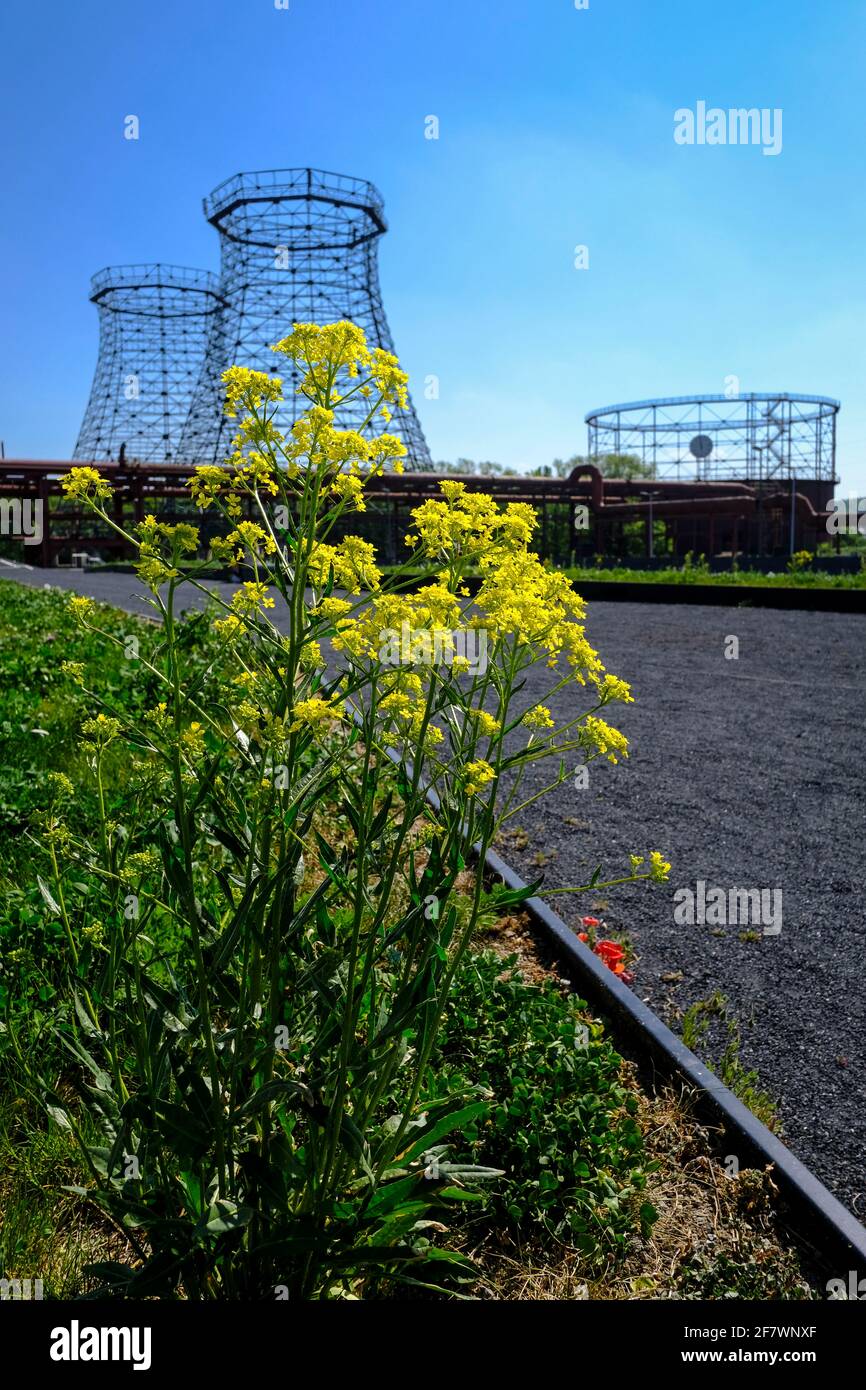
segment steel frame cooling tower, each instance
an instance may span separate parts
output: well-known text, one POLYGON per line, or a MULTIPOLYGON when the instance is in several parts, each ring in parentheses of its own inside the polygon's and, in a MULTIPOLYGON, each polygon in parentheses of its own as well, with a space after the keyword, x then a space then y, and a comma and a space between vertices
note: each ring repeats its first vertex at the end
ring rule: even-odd
POLYGON ((92 278, 90 298, 99 313, 99 353, 91 393, 73 455, 76 460, 117 460, 123 454, 127 460, 163 464, 177 460, 179 440, 201 373, 205 350, 223 304, 217 278, 208 272, 158 263, 105 268, 92 278))
MULTIPOLYGON (((307 404, 297 393, 299 378, 286 358, 275 357, 269 347, 290 333, 295 322, 331 322, 349 319, 363 328, 371 346, 395 352, 381 297, 378 273, 378 238, 387 230, 381 194, 366 181, 310 168, 240 173, 220 185, 204 202, 205 215, 220 235, 223 312, 212 320, 206 359, 181 442, 182 457, 189 462, 221 462, 228 454, 236 423, 224 419, 222 373, 229 365, 236 364, 283 376, 285 401, 275 416, 277 427, 287 433, 307 404)), ((427 469, 433 466, 423 431, 410 399, 408 410, 395 409, 388 429, 402 438, 408 450, 406 468, 427 469)), ((343 427, 357 427, 363 418, 364 401, 358 396, 340 417, 343 427)))

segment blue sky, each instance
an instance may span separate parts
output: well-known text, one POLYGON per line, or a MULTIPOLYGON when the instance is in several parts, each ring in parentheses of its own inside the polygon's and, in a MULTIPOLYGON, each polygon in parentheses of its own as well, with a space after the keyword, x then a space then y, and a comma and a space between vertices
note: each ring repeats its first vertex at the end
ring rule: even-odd
POLYGON ((866 156, 863 66, 866 8, 855 0, 752 0, 751 4, 704 6, 692 0, 590 0, 586 10, 564 0, 295 0, 283 11, 270 0, 157 0, 135 6, 101 0, 8 6, 0 23, 3 217, 0 221, 0 433, 10 457, 69 458, 86 402, 97 349, 97 315, 87 296, 90 274, 107 264, 157 260, 217 269, 217 236, 201 215, 201 196, 235 171, 309 164, 373 180, 384 194, 390 229, 379 252, 383 294, 398 353, 417 384, 416 401, 435 459, 494 459, 521 469, 584 450, 586 410, 616 401, 724 390, 726 376, 739 376, 741 390, 811 392, 840 398, 840 492, 866 488, 866 404, 864 400, 866 156), (702 100, 710 106, 783 109, 783 149, 775 158, 752 146, 679 146, 673 140, 674 112, 702 100), (440 377, 440 400, 426 401, 419 383, 430 373, 440 377), (122 138, 129 113, 140 117, 140 140, 122 138), (589 270, 573 268, 577 244, 589 246, 589 270), (440 139, 423 138, 428 115, 440 119, 440 139))

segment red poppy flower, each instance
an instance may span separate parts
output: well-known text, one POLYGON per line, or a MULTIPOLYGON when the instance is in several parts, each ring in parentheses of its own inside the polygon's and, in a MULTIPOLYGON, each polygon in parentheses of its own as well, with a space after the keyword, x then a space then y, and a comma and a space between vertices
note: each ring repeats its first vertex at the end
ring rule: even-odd
POLYGON ((616 965, 624 960, 625 952, 622 946, 611 940, 604 939, 596 942, 595 951, 600 957, 612 970, 616 965))

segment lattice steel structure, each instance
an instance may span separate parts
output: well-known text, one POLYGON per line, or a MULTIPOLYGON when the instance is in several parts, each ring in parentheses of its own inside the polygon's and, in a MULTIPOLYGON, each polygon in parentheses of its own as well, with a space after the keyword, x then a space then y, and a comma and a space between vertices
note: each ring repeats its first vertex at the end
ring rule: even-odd
MULTIPOLYGON (((381 298, 378 273, 378 239, 387 229, 381 195, 371 183, 341 175, 305 168, 239 174, 223 183, 204 201, 205 215, 219 233, 221 248, 221 286, 226 308, 213 322, 203 372, 182 438, 183 457, 190 462, 220 462, 228 453, 235 422, 224 419, 221 372, 232 363, 283 376, 286 401, 276 416, 276 426, 286 433, 307 404, 296 392, 299 379, 286 359, 274 356, 269 346, 289 334, 294 323, 351 320, 364 329, 369 345, 395 351, 381 298)), ((389 430, 402 438, 408 450, 406 468, 431 468, 430 453, 412 402, 405 412, 395 408, 389 430)), ((340 415, 343 428, 357 427, 364 417, 364 400, 358 396, 340 415)))
POLYGON ((117 460, 122 454, 128 461, 166 463, 178 458, 178 444, 201 373, 206 347, 224 306, 217 278, 208 272, 161 264, 108 267, 92 277, 90 298, 99 312, 99 354, 90 397, 73 455, 76 460, 117 460))
POLYGON ((784 393, 749 393, 730 398, 723 395, 690 396, 635 402, 607 407, 587 414, 589 457, 611 454, 634 454, 653 469, 652 476, 661 479, 735 480, 759 484, 785 479, 808 479, 832 484, 838 480, 835 473, 836 420, 841 403, 830 398, 784 393))

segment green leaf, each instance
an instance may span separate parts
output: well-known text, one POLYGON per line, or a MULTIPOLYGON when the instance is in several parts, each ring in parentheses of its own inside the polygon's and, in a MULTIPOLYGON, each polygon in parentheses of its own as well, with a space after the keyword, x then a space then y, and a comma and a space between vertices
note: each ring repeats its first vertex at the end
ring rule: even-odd
POLYGON ((75 991, 73 998, 75 1011, 82 1028, 85 1033, 91 1037, 96 1037, 100 1036, 100 1031, 96 1026, 86 1009, 77 991, 75 991))
POLYGON ((42 896, 54 917, 59 918, 61 915, 61 908, 54 898, 49 888, 40 875, 37 875, 37 881, 42 896))
POLYGON ((271 1102, 281 1099, 301 1099, 309 1104, 313 1099, 313 1092, 306 1084, 289 1080, 273 1080, 260 1087, 257 1091, 232 1113, 230 1118, 233 1123, 239 1118, 256 1113, 271 1102))
POLYGON ((163 1097, 157 1097, 154 1101, 153 1107, 159 1131, 165 1142, 181 1157, 195 1159, 202 1158, 209 1150, 213 1137, 211 1128, 192 1115, 189 1110, 163 1097))
POLYGON ((469 1181, 476 1180, 486 1180, 505 1176, 505 1170, 496 1168, 477 1165, 443 1162, 438 1165, 440 1173, 469 1181))
POLYGON ((414 1140, 408 1149, 400 1155, 401 1161, 405 1163, 411 1162, 428 1151, 444 1136, 473 1122, 487 1113, 488 1107, 487 1102, 475 1102, 440 1119, 427 1131, 414 1140))
POLYGON ((543 878, 539 878, 532 883, 521 889, 506 889, 497 887, 494 891, 494 904, 497 911, 519 905, 530 898, 536 896, 543 883, 543 878))
POLYGON ((209 1211, 205 1225, 207 1230, 212 1234, 220 1234, 239 1229, 249 1224, 254 1213, 251 1209, 236 1206, 233 1202, 226 1200, 220 1200, 213 1204, 209 1211))

